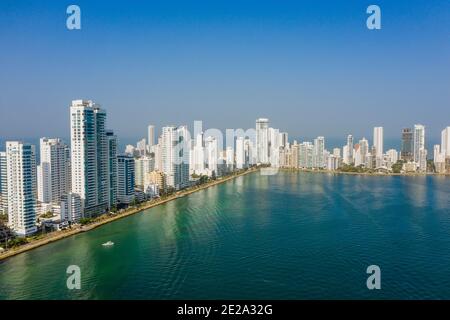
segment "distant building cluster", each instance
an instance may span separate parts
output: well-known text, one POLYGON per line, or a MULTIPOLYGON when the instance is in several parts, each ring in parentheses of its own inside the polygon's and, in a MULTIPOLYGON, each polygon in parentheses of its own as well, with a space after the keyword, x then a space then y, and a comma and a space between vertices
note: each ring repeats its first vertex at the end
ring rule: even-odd
MULTIPOLYGON (((231 143, 224 147, 220 137, 197 131, 192 139, 186 126, 166 126, 161 129, 161 134, 157 137, 154 125, 149 125, 147 139, 142 139, 135 145, 127 145, 123 153, 118 151, 118 137, 106 127, 107 112, 91 100, 73 100, 70 109, 70 146, 58 138, 40 138, 40 163, 36 163, 36 146, 20 141, 7 141, 5 151, 0 153, 0 213, 8 215, 8 227, 18 236, 27 236, 34 234, 41 228, 49 227, 59 229, 78 223, 84 218, 90 218, 191 186, 204 179, 214 179, 230 173, 257 165, 285 168, 338 171, 344 168, 356 168, 377 171, 393 171, 395 166, 401 172, 430 172, 425 145, 425 127, 421 125, 403 129, 401 135, 401 150, 384 150, 383 127, 374 127, 372 147, 367 139, 363 138, 356 142, 352 135, 348 135, 345 146, 327 151, 323 135, 311 141, 289 143, 288 133, 270 127, 268 118, 256 119, 254 134, 242 134, 234 136, 231 143)), ((450 172, 450 126, 442 131, 442 143, 434 147, 433 172, 446 173, 450 172)))

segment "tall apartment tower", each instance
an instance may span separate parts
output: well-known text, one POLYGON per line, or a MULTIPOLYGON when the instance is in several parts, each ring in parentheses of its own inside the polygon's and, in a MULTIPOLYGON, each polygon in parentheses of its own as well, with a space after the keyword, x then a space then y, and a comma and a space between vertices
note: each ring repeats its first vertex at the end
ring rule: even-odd
POLYGON ((354 150, 354 146, 353 137, 352 135, 348 135, 347 138, 347 157, 346 162, 347 164, 351 164, 355 161, 353 161, 354 155, 353 156, 354 150))
POLYGON ((106 112, 96 104, 89 100, 73 100, 70 108, 71 120, 71 149, 72 171, 72 192, 77 194, 81 197, 83 217, 91 217, 107 211, 109 204, 109 191, 110 189, 108 181, 109 168, 108 161, 108 142, 105 129, 106 117, 106 112))
POLYGON ((247 166, 246 162, 244 144, 244 137, 238 137, 236 140, 236 152, 235 150, 236 156, 236 168, 238 169, 242 169, 246 167, 247 166))
POLYGON ((447 126, 441 133, 441 152, 444 156, 445 158, 449 158, 450 156, 450 126, 447 126))
POLYGON ((270 163, 269 162, 269 120, 265 118, 261 118, 256 120, 256 159, 257 163, 266 164, 270 163))
POLYGON ((375 127, 374 129, 373 140, 373 144, 375 148, 376 152, 375 156, 377 157, 375 158, 381 159, 383 156, 384 151, 383 148, 383 127, 375 127))
POLYGON ((37 168, 38 194, 38 201, 45 203, 58 203, 61 199, 62 196, 70 192, 71 188, 71 162, 69 146, 59 139, 40 138, 40 164, 37 168))
POLYGON ((414 125, 414 145, 413 143, 414 149, 413 147, 414 162, 419 165, 421 158, 421 150, 426 148, 425 147, 425 128, 423 125, 417 124, 418 125, 414 125))
POLYGON ((161 147, 161 164, 163 173, 166 175, 167 182, 167 186, 178 190, 188 186, 189 184, 189 133, 186 126, 181 126, 177 127, 173 126, 168 126, 162 128, 161 147))
POLYGON ((413 141, 414 141, 412 129, 410 128, 406 128, 402 129, 402 138, 401 149, 401 153, 400 155, 402 160, 406 161, 410 161, 413 160, 414 156, 414 145, 413 141))
POLYGON ((6 146, 7 178, 8 200, 8 226, 18 235, 23 236, 27 236, 37 231, 36 222, 36 170, 35 147, 32 145, 16 141, 7 141, 6 146))
POLYGON ((6 152, 0 152, 0 214, 7 214, 8 212, 8 197, 7 178, 7 167, 6 152))
POLYGON ((314 138, 313 155, 313 167, 317 168, 322 169, 325 167, 325 161, 324 157, 325 147, 325 138, 322 136, 320 136, 315 139, 314 138))
POLYGON ((108 149, 108 184, 109 188, 108 199, 108 208, 112 208, 116 206, 117 202, 117 193, 118 183, 117 179, 118 171, 117 157, 118 153, 117 150, 118 146, 118 142, 117 137, 112 130, 107 130, 106 133, 108 149))
POLYGON ((117 199, 119 203, 127 204, 131 203, 134 198, 135 168, 134 158, 129 155, 119 155, 117 158, 117 165, 118 163, 117 171, 118 173, 117 178, 117 183, 118 187, 117 192, 117 199))

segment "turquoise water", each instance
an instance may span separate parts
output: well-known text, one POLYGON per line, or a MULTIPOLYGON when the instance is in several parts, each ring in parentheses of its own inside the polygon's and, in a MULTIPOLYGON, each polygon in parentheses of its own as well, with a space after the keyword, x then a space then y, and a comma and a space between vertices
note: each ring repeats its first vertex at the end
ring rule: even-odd
POLYGON ((247 299, 429 299, 450 298, 450 179, 441 177, 374 177, 282 172, 273 176, 251 174, 109 224, 87 233, 77 235, 0 262, 0 299, 219 299, 224 298, 247 299), (381 267, 381 290, 368 290, 366 286, 366 268, 373 263, 381 267), (81 267, 81 290, 68 290, 66 286, 66 267, 73 264, 81 267), (109 240, 115 242, 114 247, 104 248, 101 244, 109 240))

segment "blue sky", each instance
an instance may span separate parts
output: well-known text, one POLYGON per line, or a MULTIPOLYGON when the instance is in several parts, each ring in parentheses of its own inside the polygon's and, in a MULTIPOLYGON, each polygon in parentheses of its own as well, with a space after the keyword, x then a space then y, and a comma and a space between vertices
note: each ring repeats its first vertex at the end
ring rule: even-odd
POLYGON ((1 0, 0 8, 0 137, 69 136, 69 105, 71 100, 80 98, 91 99, 103 105, 108 112, 108 126, 125 139, 145 137, 147 123, 154 123, 158 129, 165 124, 192 124, 194 120, 204 120, 204 127, 225 128, 247 128, 253 126, 256 117, 268 117, 273 125, 301 140, 321 135, 332 138, 339 138, 351 133, 358 139, 363 136, 372 139, 373 126, 384 126, 386 138, 399 138, 401 128, 418 123, 426 124, 429 139, 438 139, 441 130, 450 124, 450 1, 443 0, 429 1, 227 1, 218 0, 200 1, 39 1, 1 0), (66 29, 66 7, 71 4, 80 5, 82 14, 82 30, 72 31, 66 29), (377 3, 382 9, 382 30, 371 31, 366 28, 366 7, 377 3))

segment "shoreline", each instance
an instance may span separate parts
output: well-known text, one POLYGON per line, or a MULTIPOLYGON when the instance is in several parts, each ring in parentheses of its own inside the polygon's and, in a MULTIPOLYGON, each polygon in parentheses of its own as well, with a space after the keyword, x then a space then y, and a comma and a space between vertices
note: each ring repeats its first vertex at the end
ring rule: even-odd
POLYGON ((339 171, 317 170, 308 169, 292 168, 279 168, 280 171, 292 172, 309 173, 319 173, 323 174, 342 175, 355 175, 374 176, 378 177, 382 176, 386 177, 391 176, 402 176, 407 177, 426 176, 445 177, 449 177, 450 173, 443 174, 433 173, 380 173, 358 172, 347 172, 339 171))
POLYGON ((261 168, 252 168, 245 171, 241 172, 216 180, 211 181, 199 186, 195 186, 185 190, 181 190, 171 195, 166 198, 148 202, 139 207, 128 209, 124 212, 101 218, 97 221, 83 226, 79 225, 71 229, 52 232, 40 239, 33 240, 28 243, 13 249, 7 250, 0 254, 0 262, 17 255, 32 250, 50 243, 70 237, 80 233, 84 233, 120 219, 139 213, 143 211, 169 202, 189 195, 196 192, 209 188, 245 175, 259 171, 261 168))

